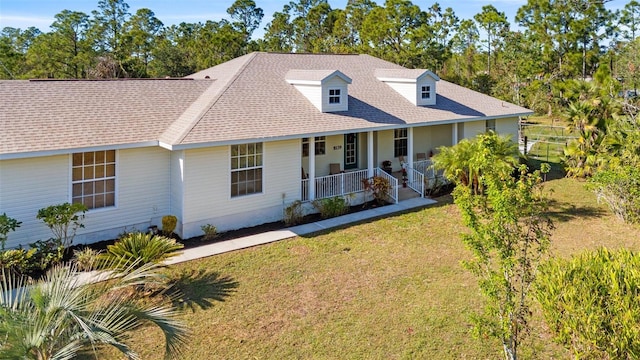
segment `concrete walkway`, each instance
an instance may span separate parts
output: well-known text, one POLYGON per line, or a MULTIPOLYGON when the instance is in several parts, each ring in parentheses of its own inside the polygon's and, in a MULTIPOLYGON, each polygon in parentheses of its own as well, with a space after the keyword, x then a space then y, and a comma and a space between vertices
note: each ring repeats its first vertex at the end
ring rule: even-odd
POLYGON ((181 255, 176 256, 166 261, 166 264, 174 264, 201 258, 232 251, 291 238, 298 236, 302 236, 329 229, 340 227, 348 224, 360 222, 375 218, 382 217, 412 209, 420 208, 436 203, 434 200, 420 197, 402 201, 398 203, 377 208, 358 212, 316 222, 287 228, 282 230, 272 231, 201 246, 184 250, 181 255))

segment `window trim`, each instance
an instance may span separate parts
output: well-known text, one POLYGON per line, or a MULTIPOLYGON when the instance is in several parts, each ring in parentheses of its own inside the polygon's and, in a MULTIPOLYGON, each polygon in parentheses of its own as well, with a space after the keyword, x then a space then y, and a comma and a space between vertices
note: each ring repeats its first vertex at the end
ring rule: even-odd
POLYGON ((394 131, 393 139, 394 137, 394 143, 393 147, 394 153, 394 157, 408 156, 408 128, 400 128, 392 130, 394 131), (404 152, 398 152, 399 149, 398 144, 403 145, 404 152), (398 132, 401 132, 399 137, 397 136, 398 132))
POLYGON ((103 150, 84 151, 72 152, 69 155, 69 203, 73 204, 73 185, 77 183, 82 183, 86 182, 83 174, 83 180, 79 181, 73 181, 73 174, 74 167, 73 162, 73 155, 80 153, 80 154, 101 152, 108 151, 114 151, 114 166, 115 164, 114 176, 100 178, 104 180, 113 179, 114 181, 114 203, 113 205, 96 208, 87 209, 87 211, 92 213, 96 212, 109 211, 118 209, 119 201, 119 165, 120 161, 119 156, 119 151, 116 149, 105 149, 103 150))
POLYGON ((342 93, 340 88, 330 88, 329 91, 328 100, 330 105, 340 105, 341 103, 341 93, 342 93))
MULTIPOLYGON (((229 196, 230 200, 244 198, 252 196, 264 194, 265 184, 264 180, 265 178, 264 164, 265 162, 265 142, 261 142, 252 142, 230 145, 229 145, 228 149, 229 151, 228 156, 229 166, 228 170, 229 178, 228 188, 229 192, 229 196), (233 172, 244 172, 248 170, 254 170, 256 169, 261 169, 260 182, 260 191, 250 193, 240 194, 233 195, 233 189, 232 191, 233 181, 233 172), (261 163, 259 166, 255 165, 250 167, 239 167, 233 170, 233 166, 232 162, 234 158, 233 153, 233 146, 248 145, 250 144, 261 144, 261 151, 259 154, 261 157, 261 163)), ((258 153, 254 152, 254 156, 258 155, 258 153)), ((246 179, 243 183, 247 183, 246 179)), ((237 156, 238 158, 241 156, 237 156)))
MULTIPOLYGON (((315 137, 314 138, 314 143, 315 153, 313 153, 317 156, 322 155, 326 155, 326 136, 317 136, 315 137), (321 152, 317 151, 319 146, 321 146, 322 150, 321 152)), ((302 143, 302 157, 307 157, 309 156, 308 141, 309 137, 305 137, 301 139, 302 143), (306 155, 305 152, 305 144, 306 146, 306 155)))

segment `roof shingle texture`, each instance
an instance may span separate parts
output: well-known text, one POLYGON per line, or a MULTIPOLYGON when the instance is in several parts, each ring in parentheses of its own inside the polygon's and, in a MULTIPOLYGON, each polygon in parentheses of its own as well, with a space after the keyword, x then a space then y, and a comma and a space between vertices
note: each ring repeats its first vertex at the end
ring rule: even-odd
POLYGON ((258 141, 287 136, 363 131, 411 125, 460 121, 484 117, 497 117, 530 114, 529 110, 441 80, 437 84, 437 106, 415 106, 375 76, 376 69, 396 69, 413 75, 415 71, 366 55, 327 55, 252 53, 191 75, 194 80, 59 81, 0 81, 0 154, 9 154, 141 143, 159 141, 171 145, 193 146, 245 140, 258 141), (316 75, 338 70, 353 80, 349 88, 349 111, 323 114, 286 80, 287 72, 294 70, 321 70, 306 73, 316 75))
POLYGON ((118 81, 0 81, 0 154, 5 154, 115 145, 156 141, 159 137, 214 81, 207 80, 120 80, 118 81))
MULTIPOLYGON (((375 69, 390 69, 407 70, 401 66, 366 55, 330 55, 253 53, 237 60, 242 62, 232 82, 183 140, 181 144, 248 139, 264 139, 299 134, 308 134, 337 131, 363 131, 383 127, 398 127, 409 124, 455 121, 483 117, 498 117, 531 113, 529 110, 442 80, 437 83, 437 106, 415 106, 375 76, 375 69), (334 113, 322 113, 284 79, 290 69, 305 70, 339 70, 354 81, 348 87, 349 99, 349 111, 334 113)), ((192 75, 196 78, 207 76, 218 79, 221 75, 217 66, 192 75)))

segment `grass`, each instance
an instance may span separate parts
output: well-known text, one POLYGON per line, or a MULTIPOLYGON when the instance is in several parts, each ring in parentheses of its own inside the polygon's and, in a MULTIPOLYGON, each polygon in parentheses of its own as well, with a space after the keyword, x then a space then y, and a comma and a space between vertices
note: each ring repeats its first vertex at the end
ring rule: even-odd
MULTIPOLYGON (((475 339, 470 334, 469 315, 481 308, 482 300, 474 277, 460 266, 460 261, 471 257, 458 236, 465 231, 456 208, 446 196, 436 205, 424 209, 305 238, 301 237, 177 265, 168 270, 168 275, 185 294, 179 303, 185 309, 183 319, 193 331, 193 342, 185 352, 185 359, 474 359, 496 359, 502 357, 500 344, 491 339, 475 339)), ((601 246, 639 249, 640 228, 622 224, 583 187, 583 183, 570 179, 558 179, 547 182, 553 200, 552 215, 557 227, 553 236, 552 254, 565 257, 601 246)), ((522 358, 570 359, 572 354, 551 342, 551 337, 537 311, 528 347, 522 358)), ((150 327, 133 335, 132 344, 144 359, 161 359, 164 343, 159 332, 150 327)), ((111 350, 102 350, 98 358, 117 358, 111 350)))

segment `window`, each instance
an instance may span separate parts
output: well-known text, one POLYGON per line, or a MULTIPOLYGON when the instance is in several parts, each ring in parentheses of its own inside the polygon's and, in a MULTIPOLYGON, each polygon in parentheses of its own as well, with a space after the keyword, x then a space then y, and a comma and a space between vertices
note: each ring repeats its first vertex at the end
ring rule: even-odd
POLYGON ((394 157, 405 156, 408 154, 407 129, 406 128, 402 129, 394 129, 394 157))
MULTIPOLYGON (((326 137, 324 136, 317 136, 319 137, 315 137, 315 155, 325 155, 326 153, 326 137)), ((304 157, 308 157, 309 155, 309 147, 308 138, 303 138, 302 141, 302 156, 304 157)))
POLYGON ((486 120, 486 125, 485 123, 486 131, 487 132, 491 131, 494 132, 496 131, 496 126, 495 119, 489 119, 491 120, 486 120))
POLYGON ((341 90, 339 89, 330 89, 329 92, 329 103, 332 104, 340 104, 340 98, 341 90))
POLYGON ((431 95, 430 97, 431 91, 431 87, 429 86, 422 86, 421 89, 421 98, 424 99, 430 99, 431 95))
POLYGON ((263 147, 262 143, 248 143, 250 144, 231 145, 231 196, 234 197, 262 192, 262 183, 263 147))
POLYGON ((95 209, 115 206, 115 189, 116 161, 115 150, 78 153, 72 154, 72 203, 83 203, 88 209, 95 209))

